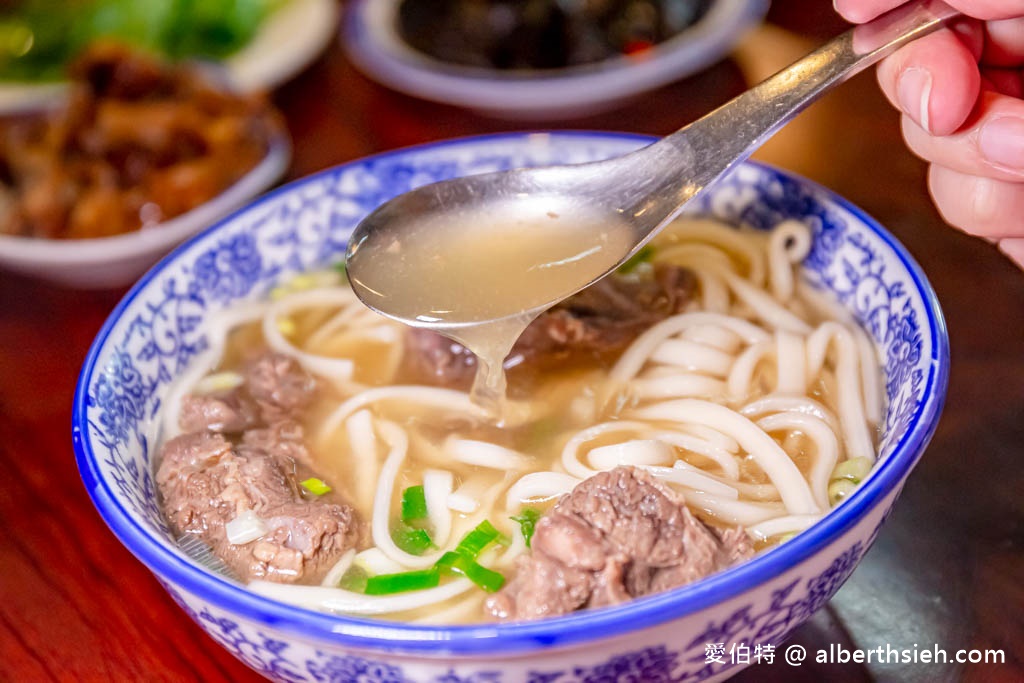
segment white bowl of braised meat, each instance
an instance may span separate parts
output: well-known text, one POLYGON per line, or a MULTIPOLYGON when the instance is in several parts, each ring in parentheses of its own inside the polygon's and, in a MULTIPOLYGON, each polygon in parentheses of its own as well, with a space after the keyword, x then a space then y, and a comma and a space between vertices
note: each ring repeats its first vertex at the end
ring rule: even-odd
POLYGON ((276 113, 261 97, 234 95, 221 86, 214 74, 193 66, 169 66, 111 43, 94 47, 71 66, 72 87, 66 104, 54 110, 6 120, 0 126, 0 267, 76 287, 107 287, 128 285, 175 245, 233 211, 274 183, 283 173, 290 158, 290 143, 276 113))
POLYGON ((385 199, 431 181, 518 166, 583 162, 623 154, 651 140, 633 135, 552 133, 503 135, 438 143, 356 161, 288 185, 189 241, 147 274, 118 306, 97 337, 81 373, 73 414, 75 448, 84 483, 109 527, 211 636, 246 663, 275 681, 718 681, 762 657, 829 600, 866 553, 936 427, 948 377, 948 346, 941 313, 928 282, 902 246, 861 211, 812 182, 759 164, 744 163, 619 271, 536 318, 505 361, 509 392, 499 419, 475 403, 468 389, 476 368, 466 350, 428 331, 406 329, 358 303, 340 266, 350 229, 385 199), (751 653, 747 660, 728 657, 739 646, 751 653))
POLYGON ((612 0, 604 2, 558 2, 554 0, 443 0, 357 0, 350 8, 344 25, 343 44, 354 63, 371 77, 392 88, 425 99, 466 107, 504 118, 578 117, 608 109, 650 90, 692 74, 722 58, 767 9, 767 0, 612 0))

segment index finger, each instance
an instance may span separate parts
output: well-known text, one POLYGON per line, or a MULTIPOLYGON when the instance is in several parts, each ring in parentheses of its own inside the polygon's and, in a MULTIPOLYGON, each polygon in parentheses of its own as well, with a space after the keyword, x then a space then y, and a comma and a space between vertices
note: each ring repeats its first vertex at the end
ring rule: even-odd
MULTIPOLYGON (((984 20, 999 20, 1024 16, 1024 0, 945 0, 947 4, 968 16, 984 20)), ((863 23, 872 19, 887 11, 904 4, 904 0, 834 0, 834 7, 839 14, 849 21, 855 23, 863 23)))

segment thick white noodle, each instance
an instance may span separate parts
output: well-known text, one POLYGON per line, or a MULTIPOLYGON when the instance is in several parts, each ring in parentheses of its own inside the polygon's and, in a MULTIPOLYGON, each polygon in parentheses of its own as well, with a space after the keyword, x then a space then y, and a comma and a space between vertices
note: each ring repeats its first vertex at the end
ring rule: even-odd
POLYGON ((509 488, 506 494, 506 506, 509 511, 514 511, 525 504, 540 502, 557 498, 572 490, 581 480, 568 474, 546 471, 548 472, 534 472, 524 475, 509 488))
POLYGON ((476 477, 465 481, 454 491, 448 496, 447 503, 449 509, 465 514, 475 513, 480 507, 485 492, 489 485, 480 478, 476 477))
POLYGON ((803 531, 821 519, 822 515, 788 515, 766 520, 747 527, 748 534, 760 540, 767 540, 778 535, 803 531))
POLYGON ((512 528, 512 542, 505 551, 492 563, 492 567, 496 569, 511 569, 515 564, 517 558, 528 550, 522 530, 517 522, 512 528))
POLYGON ((685 490, 684 495, 689 505, 694 508, 702 510, 725 523, 747 527, 786 514, 786 508, 782 503, 764 502, 751 502, 726 499, 696 490, 685 490))
POLYGON ((386 574, 402 572, 405 568, 399 563, 393 560, 376 547, 371 547, 358 553, 353 560, 354 565, 361 568, 370 575, 386 574))
POLYGON ((401 550, 392 539, 390 531, 391 508, 396 479, 408 453, 408 438, 404 430, 396 424, 386 420, 378 420, 377 428, 390 450, 381 469, 372 509, 371 534, 375 545, 391 559, 409 569, 423 569, 432 566, 440 556, 440 552, 416 556, 401 550))
MULTIPOLYGON (((739 478, 739 464, 734 451, 729 451, 719 445, 701 437, 681 431, 671 430, 660 430, 644 434, 648 438, 655 439, 680 449, 694 453, 709 459, 719 465, 726 477, 734 480, 739 478)), ((738 443, 735 450, 739 450, 738 443)))
POLYGON ((708 476, 695 468, 684 468, 655 466, 640 466, 656 478, 678 484, 694 490, 700 492, 730 500, 738 500, 739 494, 737 489, 714 478, 708 476))
POLYGON ((733 359, 731 355, 716 349, 705 346, 701 344, 677 338, 671 338, 662 342, 651 354, 650 361, 679 368, 687 371, 702 373, 720 378, 726 377, 732 364, 733 359))
POLYGON ((653 352, 663 341, 692 327, 712 325, 724 327, 735 333, 747 344, 752 344, 770 339, 770 334, 754 324, 742 319, 716 313, 700 312, 682 313, 668 318, 653 326, 637 337, 621 356, 609 373, 609 384, 613 386, 621 386, 635 377, 646 363, 653 352))
POLYGON ((711 219, 688 219, 667 227, 665 231, 667 235, 678 240, 692 240, 698 242, 705 242, 739 256, 745 261, 748 269, 748 279, 757 286, 764 286, 766 275, 765 256, 760 245, 755 241, 761 236, 751 233, 742 233, 718 221, 711 219))
POLYGON ((250 582, 247 587, 257 594, 301 607, 360 615, 376 615, 407 611, 430 606, 449 600, 475 587, 471 581, 461 578, 434 588, 391 595, 367 595, 335 588, 283 584, 261 580, 250 582))
POLYGON ((682 333, 682 338, 697 343, 722 351, 732 356, 739 352, 743 344, 743 340, 734 332, 724 327, 713 325, 691 327, 682 333))
POLYGON ((779 501, 780 497, 777 489, 772 483, 760 484, 747 483, 713 474, 690 464, 683 460, 678 460, 673 464, 673 468, 698 473, 717 482, 737 491, 742 495, 757 501, 779 501))
POLYGON ((365 390, 346 400, 325 419, 320 429, 321 438, 335 431, 346 418, 358 410, 382 401, 403 401, 417 406, 446 411, 452 413, 461 413, 477 419, 486 419, 489 415, 484 409, 474 404, 467 393, 448 389, 411 385, 382 386, 365 390))
POLYGON ((748 452, 778 489, 783 502, 790 514, 806 514, 819 512, 819 508, 802 474, 786 453, 774 440, 755 424, 745 417, 725 406, 696 399, 678 399, 635 409, 630 416, 636 418, 704 424, 732 435, 744 450, 748 452))
POLYGON ((796 412, 785 412, 762 417, 756 424, 768 433, 783 431, 799 431, 814 443, 815 453, 807 478, 821 510, 829 509, 828 487, 830 478, 839 458, 839 442, 836 433, 822 420, 813 416, 796 412))
POLYGON ((824 421, 832 431, 837 432, 841 430, 838 419, 833 412, 816 400, 807 396, 785 396, 772 393, 755 400, 740 408, 739 412, 745 416, 752 419, 766 414, 778 412, 795 412, 810 415, 824 421))
POLYGON ((370 411, 364 409, 354 412, 345 422, 350 449, 353 475, 355 480, 354 485, 350 487, 361 509, 369 509, 372 503, 379 475, 379 448, 370 411))
POLYGON ((344 390, 350 388, 354 367, 353 361, 349 359, 328 357, 307 353, 290 342, 280 330, 279 320, 299 310, 316 306, 342 306, 357 305, 362 306, 348 288, 334 287, 336 288, 313 289, 291 294, 271 304, 263 318, 262 330, 265 341, 271 349, 294 358, 308 371, 331 381, 344 390))
POLYGON ((860 365, 865 418, 874 426, 878 426, 882 418, 882 398, 880 364, 875 347, 865 331, 858 324, 853 324, 850 328, 854 336, 860 358, 860 365))
POLYGON ((308 348, 315 348, 329 342, 334 335, 345 328, 358 329, 364 325, 370 326, 375 323, 389 323, 388 319, 363 306, 345 305, 329 319, 321 325, 307 337, 305 344, 308 348))
POLYGON ((794 296, 794 264, 800 263, 808 254, 812 245, 811 234, 807 225, 794 220, 787 220, 774 227, 769 236, 768 249, 769 282, 774 298, 781 302, 787 302, 794 296))
POLYGON ((865 457, 875 460, 875 453, 864 414, 864 407, 860 389, 859 354, 851 332, 840 323, 828 322, 819 326, 807 339, 807 356, 809 375, 816 376, 825 363, 829 347, 834 344, 836 348, 836 401, 848 458, 865 457))
POLYGON ((733 454, 739 453, 740 448, 738 442, 732 437, 717 430, 711 428, 705 425, 697 425, 689 424, 676 426, 675 431, 681 432, 695 436, 709 442, 714 446, 733 454))
POLYGON ((453 604, 441 607, 437 605, 424 615, 411 619, 409 623, 421 625, 444 625, 475 622, 483 612, 483 604, 486 598, 485 594, 474 593, 457 600, 453 604))
POLYGON ((522 471, 534 468, 536 464, 535 458, 493 443, 450 436, 444 442, 443 450, 454 460, 467 464, 503 471, 522 471))
POLYGON ((861 362, 861 372, 865 417, 874 425, 878 425, 882 419, 881 364, 879 360, 877 349, 867 333, 849 311, 809 284, 802 281, 797 284, 798 295, 811 306, 822 319, 830 318, 841 323, 853 332, 858 346, 861 362))
POLYGON ((454 488, 454 477, 451 471, 434 469, 424 470, 423 479, 424 495, 429 519, 433 527, 432 542, 439 547, 444 547, 450 536, 452 524, 452 514, 448 507, 448 498, 454 488))
POLYGON ((712 399, 724 397, 726 393, 726 384, 721 380, 696 374, 683 372, 673 372, 656 376, 636 378, 630 385, 630 394, 641 401, 646 400, 691 397, 712 399))
POLYGON ((723 278, 713 271, 697 270, 690 269, 695 275, 700 286, 702 305, 702 310, 707 312, 724 314, 728 313, 730 306, 730 298, 729 289, 723 278))
POLYGON ((588 453, 587 458, 591 466, 595 469, 601 471, 611 470, 620 465, 644 466, 655 465, 666 465, 672 463, 675 459, 675 451, 673 447, 663 441, 651 439, 635 439, 595 448, 588 453))
POLYGON ((641 422, 621 420, 601 423, 580 431, 573 435, 563 448, 561 459, 562 464, 567 473, 581 479, 587 479, 598 472, 580 462, 579 451, 582 445, 601 436, 618 432, 643 432, 649 428, 648 424, 641 422))
POLYGON ((745 349, 736 359, 732 367, 726 382, 727 390, 733 400, 742 400, 753 392, 752 384, 754 374, 759 364, 766 358, 774 355, 774 341, 766 340, 754 344, 745 349))
POLYGON ((781 330, 776 331, 775 340, 777 378, 776 391, 784 394, 805 395, 807 390, 806 357, 803 337, 786 330, 781 330))
POLYGON ((345 552, 326 574, 321 582, 321 586, 328 587, 337 587, 340 583, 342 578, 351 566, 356 555, 354 548, 345 552))
POLYGON ((749 307, 756 317, 775 329, 784 329, 803 334, 808 333, 811 329, 809 325, 777 302, 771 295, 742 278, 727 272, 724 276, 726 282, 738 299, 749 307))

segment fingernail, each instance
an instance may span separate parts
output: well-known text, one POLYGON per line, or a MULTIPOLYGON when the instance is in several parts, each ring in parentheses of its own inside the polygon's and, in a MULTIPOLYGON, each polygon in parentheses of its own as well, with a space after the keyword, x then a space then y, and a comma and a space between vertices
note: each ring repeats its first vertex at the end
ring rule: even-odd
POLYGON ((1010 169, 1017 170, 1024 169, 1024 120, 1014 117, 1007 116, 992 120, 984 124, 979 133, 978 142, 979 147, 985 158, 994 164, 1010 169))
POLYGON ((930 132, 929 123, 929 102, 932 85, 932 79, 930 73, 925 69, 913 67, 906 70, 900 75, 897 86, 897 95, 901 108, 909 115, 926 131, 930 132))

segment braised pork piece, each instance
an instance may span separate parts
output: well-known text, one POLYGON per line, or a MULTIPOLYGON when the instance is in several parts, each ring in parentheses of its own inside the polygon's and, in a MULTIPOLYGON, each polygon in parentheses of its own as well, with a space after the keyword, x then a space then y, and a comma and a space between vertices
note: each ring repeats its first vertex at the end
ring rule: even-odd
POLYGON ((0 233, 30 237, 79 239, 115 235, 158 224, 190 210, 220 194, 260 162, 267 153, 272 137, 282 129, 277 115, 262 98, 230 94, 196 66, 164 64, 151 57, 114 44, 98 44, 70 67, 72 86, 68 104, 52 114, 21 119, 0 126, 0 233))

